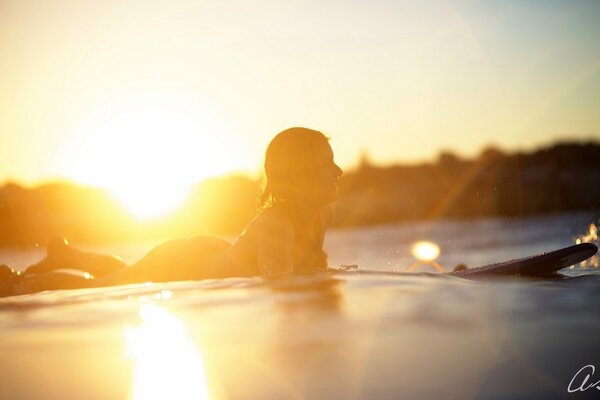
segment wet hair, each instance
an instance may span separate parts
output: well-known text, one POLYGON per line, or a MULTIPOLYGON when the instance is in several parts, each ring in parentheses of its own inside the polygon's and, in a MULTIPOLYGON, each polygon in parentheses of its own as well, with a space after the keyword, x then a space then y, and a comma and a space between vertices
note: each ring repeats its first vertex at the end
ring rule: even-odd
POLYGON ((278 205, 283 205, 289 208, 296 208, 303 197, 307 192, 314 177, 315 161, 313 157, 315 149, 324 144, 328 144, 329 138, 319 131, 301 127, 294 127, 285 130, 276 135, 271 141, 266 150, 264 165, 264 174, 262 188, 258 201, 259 208, 264 209, 278 205))

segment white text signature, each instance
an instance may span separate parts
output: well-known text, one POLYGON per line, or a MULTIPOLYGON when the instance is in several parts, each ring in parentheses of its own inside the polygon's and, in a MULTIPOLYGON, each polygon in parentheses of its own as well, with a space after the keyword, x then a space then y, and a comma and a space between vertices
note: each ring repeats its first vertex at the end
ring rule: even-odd
POLYGON ((586 365, 579 370, 572 378, 567 389, 568 392, 571 393, 579 391, 583 392, 591 388, 595 388, 596 390, 600 390, 600 380, 596 382, 592 382, 588 384, 588 382, 593 376, 595 372, 595 365, 586 365))

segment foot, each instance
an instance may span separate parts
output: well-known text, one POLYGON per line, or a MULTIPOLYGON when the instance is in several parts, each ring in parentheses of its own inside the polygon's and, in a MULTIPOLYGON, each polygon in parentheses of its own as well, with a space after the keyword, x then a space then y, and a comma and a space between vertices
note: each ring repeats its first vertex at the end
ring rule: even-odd
POLYGON ((13 289, 12 278, 17 275, 14 270, 3 263, 0 267, 0 297, 9 296, 13 294, 13 289))

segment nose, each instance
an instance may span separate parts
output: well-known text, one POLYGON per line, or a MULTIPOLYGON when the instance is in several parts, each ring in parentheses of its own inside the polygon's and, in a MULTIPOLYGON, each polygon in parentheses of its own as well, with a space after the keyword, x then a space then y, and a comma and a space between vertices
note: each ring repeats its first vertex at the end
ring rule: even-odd
POLYGON ((335 170, 335 176, 338 177, 342 175, 343 175, 343 170, 336 164, 334 164, 335 170))

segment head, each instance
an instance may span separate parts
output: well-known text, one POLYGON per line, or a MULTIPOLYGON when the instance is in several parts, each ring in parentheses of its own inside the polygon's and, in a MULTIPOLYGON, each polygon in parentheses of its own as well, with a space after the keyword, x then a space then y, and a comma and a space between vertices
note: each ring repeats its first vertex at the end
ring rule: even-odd
POLYGON ((314 206, 322 206, 337 200, 337 179, 343 172, 334 162, 332 149, 329 144, 329 139, 321 132, 305 128, 297 127, 284 130, 274 137, 268 146, 265 157, 264 169, 265 173, 263 191, 260 197, 260 205, 264 208, 278 204, 287 204, 293 206, 309 205, 314 206))

